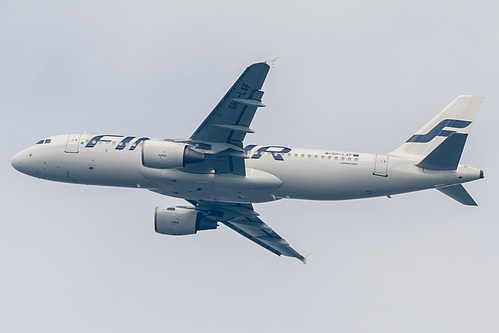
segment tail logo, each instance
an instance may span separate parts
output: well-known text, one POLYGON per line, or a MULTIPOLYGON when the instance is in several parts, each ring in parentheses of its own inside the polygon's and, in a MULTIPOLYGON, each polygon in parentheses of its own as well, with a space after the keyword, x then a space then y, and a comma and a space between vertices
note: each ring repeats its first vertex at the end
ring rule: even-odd
POLYGON ((467 121, 454 119, 444 119, 434 127, 426 134, 418 134, 414 135, 405 142, 411 142, 426 143, 431 141, 437 136, 447 137, 456 132, 451 130, 443 130, 447 127, 458 128, 464 128, 471 124, 471 121, 467 121))

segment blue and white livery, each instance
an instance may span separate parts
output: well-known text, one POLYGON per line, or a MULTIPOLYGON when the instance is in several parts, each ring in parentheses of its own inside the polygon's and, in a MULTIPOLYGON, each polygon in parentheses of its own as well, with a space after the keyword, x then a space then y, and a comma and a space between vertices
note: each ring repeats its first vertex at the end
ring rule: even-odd
POLYGON ((340 200, 377 197, 434 188, 465 205, 477 205, 464 188, 463 183, 483 178, 483 171, 459 163, 464 146, 482 99, 478 96, 460 96, 397 149, 389 153, 376 154, 333 150, 308 149, 269 145, 242 145, 247 133, 254 133, 250 126, 257 108, 264 107, 262 86, 271 66, 272 62, 261 62, 248 67, 189 139, 181 140, 157 139, 146 137, 103 134, 68 134, 49 137, 15 155, 12 159, 13 168, 33 177, 62 182, 81 184, 143 188, 165 195, 184 199, 191 205, 171 207, 156 207, 155 229, 158 233, 170 235, 189 235, 201 230, 216 229, 220 222, 275 254, 298 258, 305 263, 305 257, 294 249, 262 220, 252 204, 288 198, 315 200, 340 200))

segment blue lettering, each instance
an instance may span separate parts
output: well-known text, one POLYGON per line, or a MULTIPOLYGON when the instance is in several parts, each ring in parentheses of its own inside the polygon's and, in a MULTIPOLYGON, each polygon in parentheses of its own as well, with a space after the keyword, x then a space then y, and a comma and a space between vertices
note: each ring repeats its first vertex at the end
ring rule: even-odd
POLYGON ((99 141, 108 142, 111 140, 103 140, 104 137, 122 137, 124 136, 114 135, 97 135, 99 136, 95 136, 91 139, 89 141, 85 147, 86 148, 93 148, 99 141))
POLYGON ((250 151, 258 145, 246 145, 248 146, 244 147, 244 151, 245 155, 249 155, 250 151))
MULTIPOLYGON (((258 159, 262 157, 263 153, 267 152, 270 153, 275 160, 283 161, 284 160, 281 154, 285 154, 290 152, 292 150, 291 149, 287 147, 277 146, 266 146, 258 149, 255 153, 251 158, 252 159, 258 159)), ((245 149, 245 153, 248 147, 248 145, 245 149)), ((254 145, 250 150, 255 147, 254 145)))
POLYGON ((129 150, 135 150, 135 149, 141 142, 145 141, 150 140, 150 139, 146 137, 142 137, 142 138, 137 139, 131 146, 129 150))
MULTIPOLYGON (((115 148, 115 150, 124 150, 126 147, 128 143, 132 142, 132 140, 136 137, 132 136, 128 136, 126 137, 119 135, 98 135, 91 138, 86 145, 85 148, 94 148, 97 144, 99 142, 109 142, 112 140, 106 139, 106 137, 121 138, 125 138, 119 142, 115 148)), ((142 142, 150 139, 146 137, 143 137, 136 139, 130 146, 129 150, 133 151, 142 142)))
POLYGON ((124 139, 117 145, 115 149, 118 150, 123 150, 130 141, 136 137, 130 136, 129 136, 124 139))

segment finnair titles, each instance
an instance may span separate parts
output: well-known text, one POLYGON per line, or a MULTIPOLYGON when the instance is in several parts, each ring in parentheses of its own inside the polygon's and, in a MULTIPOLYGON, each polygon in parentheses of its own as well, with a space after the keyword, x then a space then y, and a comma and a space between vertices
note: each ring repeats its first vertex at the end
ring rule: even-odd
POLYGON ((177 140, 102 134, 70 134, 51 136, 16 154, 11 162, 15 169, 30 176, 60 182, 148 189, 159 194, 185 199, 186 206, 156 207, 154 222, 156 232, 168 235, 191 235, 203 230, 216 229, 221 223, 275 254, 293 257, 305 262, 306 258, 294 249, 259 217, 252 204, 283 199, 332 200, 358 199, 385 196, 428 189, 435 189, 464 205, 476 206, 475 202, 461 184, 483 178, 483 171, 459 163, 465 143, 482 100, 480 96, 459 96, 398 148, 390 153, 366 153, 331 150, 294 148, 275 145, 243 145, 245 135, 254 132, 250 126, 257 109, 264 106, 262 86, 273 63, 268 61, 250 65, 241 75, 213 110, 189 138, 177 140))

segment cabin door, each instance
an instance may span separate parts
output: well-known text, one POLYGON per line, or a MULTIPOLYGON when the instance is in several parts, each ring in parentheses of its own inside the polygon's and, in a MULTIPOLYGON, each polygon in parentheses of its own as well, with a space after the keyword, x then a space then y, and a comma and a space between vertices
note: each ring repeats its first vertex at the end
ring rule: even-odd
POLYGON ((373 174, 379 176, 387 177, 388 176, 387 171, 389 156, 386 154, 377 154, 376 157, 375 165, 373 174))
POLYGON ((79 143, 81 135, 82 134, 69 134, 68 137, 65 150, 66 153, 78 153, 79 151, 79 143))

